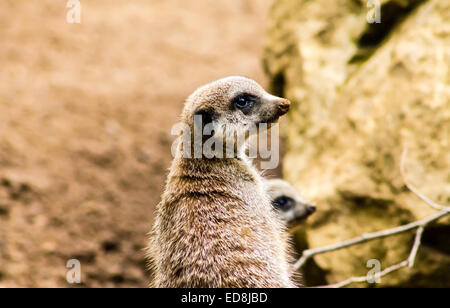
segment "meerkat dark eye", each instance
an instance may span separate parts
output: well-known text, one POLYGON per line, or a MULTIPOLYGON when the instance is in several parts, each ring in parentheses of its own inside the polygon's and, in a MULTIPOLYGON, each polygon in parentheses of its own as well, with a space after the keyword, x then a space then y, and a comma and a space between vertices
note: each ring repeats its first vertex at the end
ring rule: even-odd
POLYGON ((294 207, 295 205, 295 201, 291 198, 284 196, 280 196, 282 197, 279 197, 274 200, 273 201, 273 205, 274 207, 283 211, 287 211, 294 207))
POLYGON ((238 96, 233 100, 233 104, 235 108, 246 111, 247 110, 251 109, 255 104, 257 101, 257 97, 254 96, 249 94, 243 94, 238 96))
POLYGON ((218 116, 214 111, 207 108, 203 108, 198 110, 194 113, 194 122, 195 124, 200 126, 200 123, 202 129, 208 124, 209 124, 215 120, 218 116))

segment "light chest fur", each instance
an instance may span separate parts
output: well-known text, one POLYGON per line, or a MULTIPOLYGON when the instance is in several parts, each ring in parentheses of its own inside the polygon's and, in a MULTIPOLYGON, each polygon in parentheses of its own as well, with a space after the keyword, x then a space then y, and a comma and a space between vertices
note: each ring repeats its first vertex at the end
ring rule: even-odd
POLYGON ((286 261, 287 253, 285 238, 278 236, 284 233, 283 224, 273 210, 268 197, 263 188, 260 176, 246 161, 234 158, 228 159, 201 160, 177 158, 173 163, 165 192, 157 210, 154 244, 160 256, 157 260, 158 273, 165 273, 155 277, 155 286, 160 287, 294 287, 289 278, 289 267, 286 261))

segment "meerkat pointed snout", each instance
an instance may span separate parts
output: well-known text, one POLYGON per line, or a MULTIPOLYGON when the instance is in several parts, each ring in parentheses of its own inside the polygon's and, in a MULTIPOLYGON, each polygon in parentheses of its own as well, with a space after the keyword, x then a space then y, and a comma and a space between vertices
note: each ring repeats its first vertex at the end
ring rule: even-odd
POLYGON ((278 116, 281 116, 288 112, 290 107, 290 101, 286 99, 277 97, 274 97, 273 99, 273 103, 277 106, 278 110, 278 116))
MULTIPOLYGON (((178 155, 187 148, 184 142, 190 142, 189 137, 179 145, 170 170, 161 202, 157 206, 149 250, 154 270, 154 286, 159 287, 296 287, 291 276, 288 239, 284 224, 273 208, 261 176, 244 156, 244 151, 239 151, 237 156, 226 157, 178 155)), ((231 128, 240 135, 250 126, 262 123, 272 123, 288 111, 289 101, 268 94, 255 81, 242 77, 227 77, 211 83, 196 90, 187 100, 182 113, 182 122, 193 130, 204 130, 210 125, 209 132, 213 138, 229 141, 236 136, 223 132, 224 128, 231 128)), ((200 138, 200 143, 209 143, 205 138, 200 138)))
POLYGON ((294 187, 286 181, 279 179, 266 179, 265 183, 274 208, 280 216, 287 224, 291 229, 295 227, 316 211, 316 206, 314 203, 304 200, 294 187))
POLYGON ((202 132, 208 124, 210 126, 207 135, 228 139, 234 134, 228 133, 231 131, 238 135, 245 135, 245 138, 256 131, 250 129, 256 126, 263 123, 270 124, 277 121, 279 117, 285 114, 289 110, 290 102, 286 99, 274 96, 268 93, 258 84, 254 81, 245 77, 233 76, 221 79, 199 88, 187 99, 182 116, 183 122, 194 127, 196 124, 202 132))
POLYGON ((252 80, 244 77, 236 76, 232 76, 217 80, 198 89, 187 99, 183 114, 183 118, 187 123, 191 122, 191 118, 193 114, 201 113, 202 115, 209 114, 211 120, 216 120, 225 115, 228 121, 243 120, 243 124, 250 122, 271 122, 275 121, 289 110, 290 101, 286 99, 274 96, 266 92, 259 84, 252 80))

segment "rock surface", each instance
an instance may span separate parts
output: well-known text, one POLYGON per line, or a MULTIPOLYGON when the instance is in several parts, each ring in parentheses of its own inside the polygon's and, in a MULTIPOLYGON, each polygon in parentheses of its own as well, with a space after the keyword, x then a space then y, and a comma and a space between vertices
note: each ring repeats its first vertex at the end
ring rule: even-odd
MULTIPOLYGON (((368 24, 367 18, 373 16, 365 1, 343 0, 331 1, 277 0, 271 10, 268 39, 264 57, 265 68, 271 79, 273 91, 290 99, 293 103, 287 132, 287 154, 284 161, 284 177, 298 188, 306 198, 318 202, 318 211, 310 221, 308 240, 311 247, 319 247, 355 237, 362 234, 396 226, 424 218, 436 212, 406 188, 399 171, 403 147, 407 149, 405 167, 407 179, 432 200, 444 205, 450 204, 450 1, 424 1, 381 1, 381 23, 368 24)), ((426 229, 414 268, 400 270, 382 278, 380 286, 450 286, 450 220, 448 216, 426 229)), ((406 259, 412 246, 413 232, 403 234, 318 256, 314 259, 326 273, 327 283, 339 282, 353 276, 365 276, 370 269, 365 266, 369 259, 379 259, 382 269, 406 259)))

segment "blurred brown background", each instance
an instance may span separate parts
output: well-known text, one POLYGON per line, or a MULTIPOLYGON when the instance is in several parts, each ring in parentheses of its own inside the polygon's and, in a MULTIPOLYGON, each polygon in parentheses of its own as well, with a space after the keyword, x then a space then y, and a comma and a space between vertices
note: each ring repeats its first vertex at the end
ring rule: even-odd
MULTIPOLYGON (((66 1, 0 0, 0 287, 67 287, 65 262, 73 258, 81 260, 83 287, 146 287, 149 281, 144 252, 155 206, 160 198, 171 157, 171 127, 176 122, 185 98, 198 86, 227 75, 244 75, 254 79, 273 92, 292 100, 291 110, 281 128, 285 143, 284 176, 307 199, 317 202, 317 211, 295 235, 297 246, 302 248, 329 245, 367 233, 394 227, 428 217, 437 212, 407 189, 400 173, 402 150, 408 148, 405 167, 408 180, 429 198, 443 205, 450 205, 450 2, 442 0, 380 0, 380 5, 381 23, 368 23, 368 1, 364 0, 113 0, 81 1, 81 24, 66 23, 66 1)), ((304 267, 304 280, 307 286, 335 283, 353 276, 365 276, 370 269, 365 266, 369 259, 379 259, 382 269, 407 259, 414 237, 414 231, 317 256, 304 267)), ((381 287, 450 287, 450 219, 448 215, 425 229, 414 268, 403 269, 382 278, 381 287)))
POLYGON ((81 24, 67 24, 66 19, 66 1, 0 0, 0 286, 29 286, 36 287, 69 286, 65 278, 67 260, 74 258, 81 260, 83 286, 145 287, 148 283, 148 274, 145 270, 144 249, 151 226, 153 208, 159 200, 170 161, 171 129, 181 111, 183 101, 197 86, 227 75, 246 75, 266 85, 261 65, 266 19, 270 0, 222 0, 82 1, 81 24))

